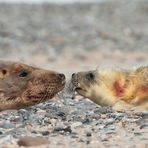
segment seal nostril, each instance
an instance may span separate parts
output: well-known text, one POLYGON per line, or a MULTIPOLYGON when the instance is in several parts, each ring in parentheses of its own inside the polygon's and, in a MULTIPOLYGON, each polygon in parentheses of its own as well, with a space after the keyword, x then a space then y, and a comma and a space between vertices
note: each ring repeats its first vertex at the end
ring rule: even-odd
POLYGON ((65 75, 63 74, 58 74, 58 77, 63 80, 65 80, 65 75))
POLYGON ((72 76, 73 79, 75 77, 75 73, 73 73, 72 76))
POLYGON ((90 72, 86 74, 86 79, 89 80, 94 80, 95 79, 95 75, 91 72, 90 72))

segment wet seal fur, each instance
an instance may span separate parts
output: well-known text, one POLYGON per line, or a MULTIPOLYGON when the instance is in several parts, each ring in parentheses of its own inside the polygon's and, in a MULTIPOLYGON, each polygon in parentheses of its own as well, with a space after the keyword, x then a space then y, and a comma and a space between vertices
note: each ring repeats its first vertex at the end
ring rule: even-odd
POLYGON ((88 98, 94 102, 102 106, 112 106, 114 110, 119 111, 133 110, 138 112, 141 111, 148 111, 148 66, 144 66, 146 67, 140 67, 135 70, 131 70, 111 69, 106 69, 90 71, 74 73, 72 76, 72 82, 76 91, 81 95, 88 98))
POLYGON ((18 109, 34 105, 45 101, 54 97, 59 91, 63 90, 65 83, 65 75, 52 71, 42 69, 34 67, 24 64, 16 62, 12 62, 1 60, 0 61, 0 110, 11 109, 18 109))

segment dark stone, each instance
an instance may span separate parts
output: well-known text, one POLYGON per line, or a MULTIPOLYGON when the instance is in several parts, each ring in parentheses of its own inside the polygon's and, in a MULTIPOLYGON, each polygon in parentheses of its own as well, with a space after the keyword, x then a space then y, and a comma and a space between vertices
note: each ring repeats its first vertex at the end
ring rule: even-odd
POLYGON ((57 132, 62 131, 71 133, 72 132, 71 127, 72 126, 65 126, 64 124, 60 124, 56 126, 55 125, 54 132, 57 132))
POLYGON ((86 135, 87 137, 91 137, 92 136, 91 132, 87 132, 86 135))
POLYGON ((43 130, 42 135, 45 136, 49 135, 49 131, 44 131, 43 130))
POLYGON ((65 117, 65 113, 63 112, 57 112, 57 116, 63 117, 64 115, 65 117))
POLYGON ((141 117, 144 119, 148 119, 148 112, 143 112, 142 114, 141 112, 141 117))

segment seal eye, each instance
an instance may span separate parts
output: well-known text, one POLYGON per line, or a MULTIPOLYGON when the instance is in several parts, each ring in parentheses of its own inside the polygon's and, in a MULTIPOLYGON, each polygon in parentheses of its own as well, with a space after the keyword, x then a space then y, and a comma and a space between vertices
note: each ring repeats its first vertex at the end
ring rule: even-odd
POLYGON ((94 80, 95 79, 95 75, 91 72, 90 72, 86 74, 86 79, 90 81, 90 80, 94 80))
POLYGON ((24 70, 20 71, 18 76, 21 77, 26 77, 28 74, 28 72, 24 70))
POLYGON ((2 72, 3 75, 6 75, 7 74, 7 70, 5 69, 3 69, 2 72))

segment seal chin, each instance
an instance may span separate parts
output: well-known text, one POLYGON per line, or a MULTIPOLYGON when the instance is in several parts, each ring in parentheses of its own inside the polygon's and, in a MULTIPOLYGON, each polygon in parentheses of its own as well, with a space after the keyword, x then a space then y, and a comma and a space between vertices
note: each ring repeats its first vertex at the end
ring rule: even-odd
POLYGON ((63 90, 65 86, 65 82, 66 84, 65 80, 61 82, 61 86, 60 84, 59 87, 58 92, 63 90))
MULTIPOLYGON (((72 78, 71 82, 73 86, 73 90, 77 92, 79 94, 85 96, 87 92, 87 88, 86 90, 84 84, 82 84, 80 79, 79 74, 75 74, 75 72, 72 76, 72 78)), ((83 79, 82 80, 83 82, 83 79)))
POLYGON ((82 95, 86 96, 85 95, 87 91, 86 90, 81 88, 82 87, 76 87, 75 90, 78 94, 82 95))

